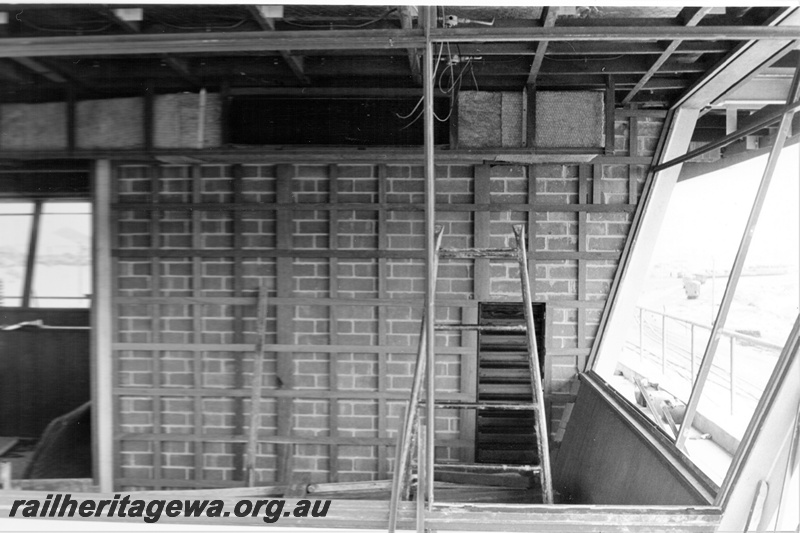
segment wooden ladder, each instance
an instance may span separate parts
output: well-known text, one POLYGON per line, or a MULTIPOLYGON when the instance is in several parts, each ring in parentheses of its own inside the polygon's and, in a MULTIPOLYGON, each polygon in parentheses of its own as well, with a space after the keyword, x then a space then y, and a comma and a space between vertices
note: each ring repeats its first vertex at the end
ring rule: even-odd
MULTIPOLYGON (((541 376, 532 307, 531 287, 527 263, 525 224, 513 225, 516 244, 514 248, 466 249, 441 249, 442 226, 436 226, 433 272, 437 272, 439 259, 486 259, 498 261, 517 261, 519 265, 525 323, 520 325, 468 324, 457 325, 434 323, 434 331, 526 332, 528 363, 531 379, 532 403, 514 403, 483 401, 473 402, 433 400, 437 409, 465 409, 506 411, 530 411, 534 416, 535 438, 539 464, 525 465, 495 464, 434 464, 434 471, 438 468, 452 469, 479 474, 508 473, 531 474, 539 478, 543 503, 552 505, 553 497, 548 439, 541 376)), ((425 463, 431 464, 430 458, 435 451, 429 447, 432 439, 420 438, 424 431, 435 431, 435 423, 428 421, 426 426, 421 426, 419 411, 425 404, 421 397, 422 387, 426 373, 431 370, 426 369, 426 321, 435 317, 424 316, 409 404, 405 414, 404 423, 398 439, 390 503, 388 532, 396 531, 399 502, 410 498, 410 491, 413 478, 411 470, 411 455, 416 440, 418 454, 417 497, 417 529, 420 533, 426 529, 424 501, 428 494, 427 509, 431 510, 433 490, 426 484, 433 483, 433 472, 425 472, 425 463)), ((433 397, 433 391, 429 391, 429 397, 433 397)))

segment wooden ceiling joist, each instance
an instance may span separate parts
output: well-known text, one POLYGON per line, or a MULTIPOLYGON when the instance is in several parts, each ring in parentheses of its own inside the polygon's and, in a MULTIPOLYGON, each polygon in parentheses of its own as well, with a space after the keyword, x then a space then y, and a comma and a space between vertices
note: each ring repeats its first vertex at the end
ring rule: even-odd
MULTIPOLYGON (((413 48, 407 50, 410 70, 414 82, 421 85, 422 83, 422 75, 420 57, 417 49, 413 48)), ((413 23, 412 8, 409 6, 399 6, 398 10, 401 28, 405 30, 413 29, 413 23)))
MULTIPOLYGON (((546 53, 548 48, 549 42, 543 41, 537 44, 535 56, 532 63, 526 84, 530 86, 535 85, 536 79, 543 62, 546 53)), ((558 7, 544 7, 542 10, 541 23, 544 28, 554 27, 558 14, 558 7)))
MULTIPOLYGON (((289 67, 300 82, 305 85, 310 85, 310 78, 304 73, 303 57, 294 55, 290 50, 281 50, 280 54, 289 67)), ((261 9, 261 6, 248 6, 249 12, 259 25, 263 31, 276 31, 274 18, 266 17, 261 9)))
MULTIPOLYGON (((121 18, 116 11, 105 6, 97 6, 96 10, 102 16, 119 27, 129 35, 141 35, 138 23, 121 18)), ((198 78, 191 73, 186 62, 173 57, 164 55, 161 59, 168 66, 180 76, 183 80, 196 87, 201 87, 202 83, 198 78)))
MULTIPOLYGON (((324 31, 224 32, 157 34, 99 35, 63 37, 5 38, 0 49, 0 58, 64 56, 76 57, 104 56, 254 52, 272 50, 291 50, 338 49, 342 50, 411 48, 424 46, 425 38, 419 29, 406 30, 338 30, 324 31)), ((797 39, 797 28, 777 26, 751 27, 743 26, 661 27, 556 27, 547 28, 475 28, 431 29, 431 40, 436 43, 491 42, 582 41, 599 41, 720 40, 753 40, 768 41, 797 39)))
MULTIPOLYGON (((650 80, 675 52, 681 43, 681 41, 672 41, 660 56, 632 90, 623 98, 622 105, 626 105, 631 102, 636 95, 645 85, 650 80)), ((696 26, 700 21, 712 8, 710 7, 704 7, 700 8, 685 8, 682 13, 685 21, 685 26, 689 27, 696 26)))
POLYGON ((29 58, 21 57, 17 58, 13 58, 13 61, 55 83, 67 83, 67 80, 60 74, 47 66, 40 61, 29 58))

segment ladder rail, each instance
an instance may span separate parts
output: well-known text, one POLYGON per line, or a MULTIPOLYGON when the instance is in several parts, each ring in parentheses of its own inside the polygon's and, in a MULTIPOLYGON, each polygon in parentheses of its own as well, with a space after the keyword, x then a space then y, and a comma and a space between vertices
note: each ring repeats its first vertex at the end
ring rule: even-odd
MULTIPOLYGON (((412 446, 419 417, 417 407, 420 403, 423 382, 426 374, 427 358, 427 321, 436 318, 427 316, 424 310, 415 371, 413 379, 410 399, 405 413, 404 422, 398 440, 399 451, 396 455, 395 473, 393 477, 390 503, 388 532, 392 533, 396 530, 399 502, 406 489, 406 473, 409 464, 412 446)), ((438 252, 441 246, 443 231, 443 226, 437 225, 435 229, 435 237, 434 272, 438 272, 438 252)))
POLYGON ((523 303, 523 307, 527 329, 527 337, 529 353, 529 359, 533 396, 533 401, 537 406, 537 414, 534 421, 537 433, 536 443, 541 469, 541 481, 544 504, 553 504, 552 481, 548 437, 541 376, 539 365, 539 353, 534 322, 533 323, 532 291, 528 267, 526 244, 525 224, 514 224, 513 229, 517 246, 523 303))
POLYGON ((553 504, 552 482, 546 417, 535 325, 533 321, 532 290, 528 266, 524 224, 514 224, 513 229, 517 247, 509 249, 490 249, 485 255, 481 250, 470 249, 464 254, 452 249, 441 249, 443 228, 437 224, 435 230, 433 272, 432 278, 434 285, 438 279, 439 258, 463 258, 467 255, 474 258, 507 259, 516 260, 519 264, 525 326, 515 326, 470 324, 457 326, 435 323, 434 311, 426 307, 423 311, 422 327, 411 393, 398 440, 391 491, 388 532, 396 532, 400 499, 408 499, 408 475, 411 465, 411 456, 415 442, 417 447, 417 531, 424 531, 426 510, 433 506, 433 477, 435 450, 435 421, 433 413, 436 408, 530 410, 534 415, 535 439, 540 465, 486 465, 486 470, 524 470, 538 474, 541 485, 543 504, 553 504), (502 402, 460 402, 436 401, 434 397, 435 367, 432 353, 428 353, 432 343, 428 333, 447 330, 462 331, 467 330, 509 332, 526 332, 527 354, 533 402, 528 404, 509 404, 502 402), (426 418, 424 426, 420 412, 424 407, 426 418), (426 399, 422 399, 423 381, 427 392, 426 399))

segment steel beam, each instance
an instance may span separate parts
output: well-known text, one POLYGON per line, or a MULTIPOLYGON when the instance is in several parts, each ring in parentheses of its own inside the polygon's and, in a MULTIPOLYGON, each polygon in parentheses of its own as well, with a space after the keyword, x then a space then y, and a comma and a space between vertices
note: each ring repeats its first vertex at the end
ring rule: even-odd
MULTIPOLYGON (((334 49, 340 50, 421 48, 425 46, 425 34, 420 30, 354 30, 302 31, 217 32, 178 34, 134 34, 60 37, 26 37, 1 39, 0 57, 51 57, 55 56, 86 57, 138 55, 185 54, 334 49)), ((494 42, 511 42, 636 41, 685 40, 742 40, 791 41, 798 38, 797 26, 770 26, 634 27, 559 27, 544 28, 445 28, 431 29, 430 38, 431 43, 494 42)))

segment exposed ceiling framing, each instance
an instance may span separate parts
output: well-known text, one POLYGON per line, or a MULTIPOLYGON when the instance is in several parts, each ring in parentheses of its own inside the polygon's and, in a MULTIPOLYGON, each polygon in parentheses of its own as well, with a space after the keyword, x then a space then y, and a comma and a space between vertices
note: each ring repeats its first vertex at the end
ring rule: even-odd
MULTIPOLYGON (((0 102, 63 101, 69 92, 76 99, 140 95, 148 85, 157 93, 230 89, 230 94, 272 94, 281 91, 336 97, 346 90, 351 96, 372 91, 421 92, 421 53, 426 41, 419 10, 411 6, 271 5, 205 5, 191 6, 152 4, 119 8, 99 5, 39 4, 20 6, 0 5, 7 14, 7 23, 0 26, 0 102)), ((447 6, 438 10, 430 39, 444 50, 437 73, 447 64, 455 76, 461 75, 461 90, 518 91, 531 84, 538 90, 606 90, 612 80, 615 106, 667 109, 679 101, 709 73, 720 71, 730 59, 751 46, 789 53, 786 45, 799 38, 797 27, 778 24, 798 10, 787 7, 717 8, 646 7, 467 7, 447 6)), ((740 91, 741 99, 753 94, 740 91)))

